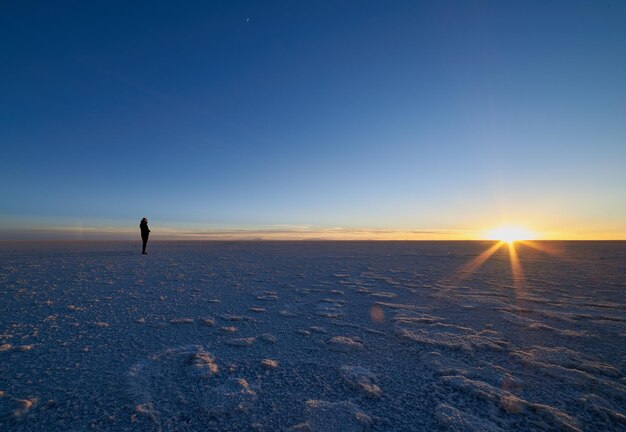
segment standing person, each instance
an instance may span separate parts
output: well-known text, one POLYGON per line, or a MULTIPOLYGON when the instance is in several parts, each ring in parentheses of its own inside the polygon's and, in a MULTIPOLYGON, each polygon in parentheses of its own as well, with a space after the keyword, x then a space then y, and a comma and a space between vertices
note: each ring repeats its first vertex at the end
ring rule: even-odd
POLYGON ((148 227, 148 221, 145 217, 141 220, 140 224, 141 236, 143 243, 142 255, 143 254, 147 254, 146 250, 146 246, 147 244, 150 231, 148 227))

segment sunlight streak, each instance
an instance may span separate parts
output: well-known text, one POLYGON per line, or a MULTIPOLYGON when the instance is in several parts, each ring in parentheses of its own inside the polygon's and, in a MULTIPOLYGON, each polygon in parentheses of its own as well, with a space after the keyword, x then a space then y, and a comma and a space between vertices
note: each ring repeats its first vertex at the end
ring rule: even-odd
POLYGON ((520 263, 517 252, 513 243, 509 243, 508 247, 509 251, 513 283, 516 292, 520 292, 524 287, 524 277, 523 270, 520 263))
POLYGON ((504 243, 503 241, 499 241, 482 253, 460 269, 459 272, 459 277, 462 279, 466 278, 480 268, 495 252, 501 248, 504 243))
POLYGON ((453 285, 460 280, 466 279, 474 273, 502 247, 506 244, 508 248, 511 271, 511 277, 516 297, 521 295, 525 289, 525 278, 522 266, 516 248, 516 242, 512 241, 507 241, 501 240, 491 246, 458 270, 453 278, 446 283, 453 285))

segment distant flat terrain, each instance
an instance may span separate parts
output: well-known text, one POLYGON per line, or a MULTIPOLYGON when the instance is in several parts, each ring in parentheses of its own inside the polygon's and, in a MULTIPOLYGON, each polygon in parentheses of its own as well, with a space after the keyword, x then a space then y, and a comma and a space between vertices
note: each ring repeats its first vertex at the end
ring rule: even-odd
POLYGON ((541 250, 521 244, 515 246, 516 261, 506 245, 478 265, 494 242, 149 242, 147 255, 141 256, 138 242, 0 242, 0 431, 368 431, 542 431, 625 431, 626 423, 626 242, 537 242, 541 250))

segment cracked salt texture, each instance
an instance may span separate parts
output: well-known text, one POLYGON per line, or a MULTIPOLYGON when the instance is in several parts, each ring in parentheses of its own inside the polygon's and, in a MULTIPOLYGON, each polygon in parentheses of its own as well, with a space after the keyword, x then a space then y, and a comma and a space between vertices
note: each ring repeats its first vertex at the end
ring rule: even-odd
POLYGON ((526 280, 512 280, 508 253, 504 247, 472 274, 456 279, 457 272, 492 244, 477 242, 412 242, 164 243, 154 242, 149 256, 137 255, 135 243, 0 243, 0 431, 64 430, 149 431, 232 431, 236 430, 383 431, 447 430, 454 431, 623 431, 626 426, 626 365, 623 354, 626 350, 626 242, 557 243, 562 255, 554 256, 519 245, 518 256, 526 280))

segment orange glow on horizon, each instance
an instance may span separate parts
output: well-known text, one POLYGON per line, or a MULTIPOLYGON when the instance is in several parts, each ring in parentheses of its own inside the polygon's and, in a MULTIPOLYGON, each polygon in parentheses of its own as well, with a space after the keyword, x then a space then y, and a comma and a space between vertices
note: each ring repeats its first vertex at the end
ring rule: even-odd
MULTIPOLYGON (((214 226, 199 224, 180 224, 170 221, 152 220, 154 240, 237 240, 298 241, 302 240, 391 241, 474 241, 491 240, 523 243, 532 239, 533 243, 527 245, 548 253, 559 250, 561 246, 550 241, 588 240, 626 240, 626 232, 575 231, 562 224, 557 231, 554 226, 534 224, 532 230, 516 226, 503 226, 489 230, 484 227, 492 224, 484 218, 480 226, 470 221, 465 226, 416 228, 398 227, 325 227, 310 225, 294 225, 214 226)), ((135 221, 112 221, 107 225, 85 222, 69 225, 51 225, 42 221, 28 221, 21 223, 16 220, 4 225, 0 222, 0 240, 131 240, 137 238, 135 221)))
POLYGON ((533 240, 537 238, 536 233, 526 228, 519 226, 501 226, 487 231, 486 235, 486 239, 491 240, 497 240, 511 244, 516 241, 533 240))

